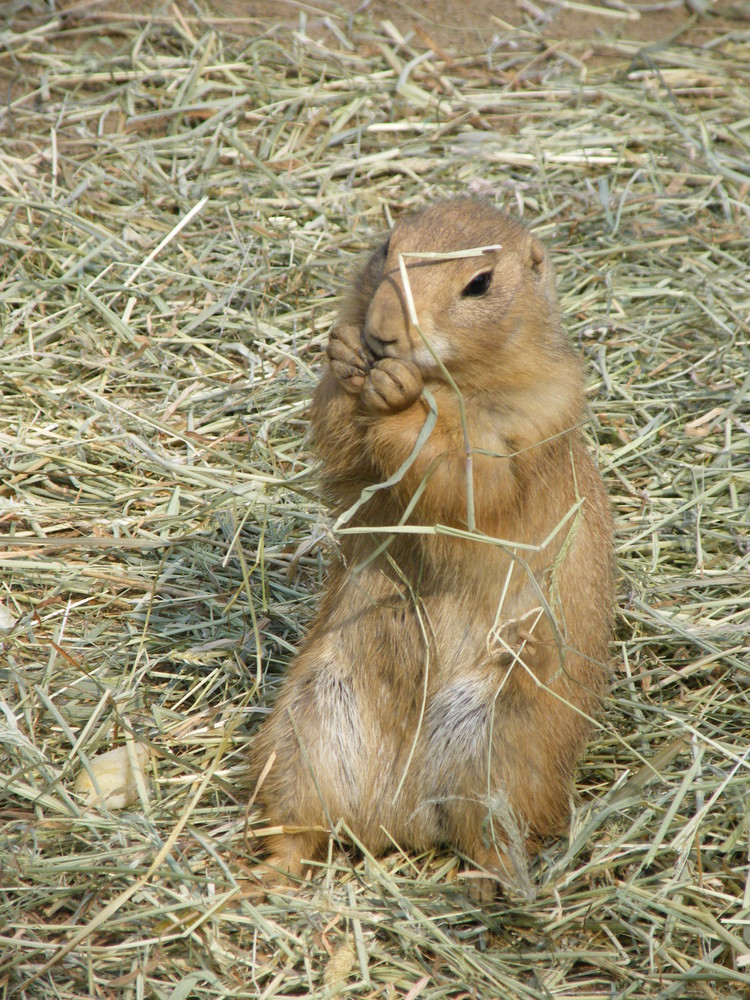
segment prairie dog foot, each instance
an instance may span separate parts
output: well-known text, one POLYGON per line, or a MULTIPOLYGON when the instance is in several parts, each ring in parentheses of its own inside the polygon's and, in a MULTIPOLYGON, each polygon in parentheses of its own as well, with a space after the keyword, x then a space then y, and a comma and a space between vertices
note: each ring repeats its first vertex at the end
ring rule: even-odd
POLYGON ((331 329, 327 349, 327 353, 332 371, 345 390, 353 394, 358 394, 362 388, 373 363, 373 357, 362 344, 358 327, 343 325, 331 329))
POLYGON ((405 409, 419 398, 423 389, 423 380, 421 372, 413 363, 394 358, 383 358, 375 362, 362 388, 361 397, 363 402, 369 409, 384 412, 391 412, 405 409))
POLYGON ((263 882, 267 885, 291 885, 301 878, 305 866, 303 862, 315 860, 322 855, 328 836, 318 829, 301 833, 275 835, 268 838, 266 846, 268 854, 263 863, 266 871, 263 876, 263 882))
POLYGON ((468 891, 471 900, 483 907, 492 903, 498 892, 509 890, 525 896, 533 892, 529 883, 529 877, 523 860, 517 863, 506 853, 495 845, 485 848, 471 850, 469 856, 482 871, 487 872, 486 876, 470 877, 468 891))

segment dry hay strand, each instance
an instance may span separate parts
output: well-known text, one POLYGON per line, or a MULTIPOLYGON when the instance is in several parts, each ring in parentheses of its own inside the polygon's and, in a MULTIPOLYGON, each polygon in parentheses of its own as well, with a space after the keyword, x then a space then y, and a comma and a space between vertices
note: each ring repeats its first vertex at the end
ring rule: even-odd
POLYGON ((677 42, 645 49, 612 40, 541 42, 530 3, 524 29, 498 28, 486 55, 451 59, 390 24, 305 10, 287 31, 181 8, 116 15, 86 4, 61 14, 40 3, 12 3, 2 26, 0 135, 0 670, 1 814, 0 981, 5 997, 273 997, 303 995, 541 997, 738 997, 750 985, 748 543, 750 406, 748 402, 750 34, 734 31, 696 48, 677 42), (481 193, 531 221, 556 255, 567 327, 590 366, 591 433, 617 512, 623 587, 612 702, 580 770, 580 798, 567 839, 551 843, 532 869, 536 898, 503 898, 483 912, 471 903, 455 857, 341 853, 337 838, 308 888, 259 896, 253 871, 258 843, 247 830, 247 761, 255 731, 313 609, 333 534, 317 500, 303 417, 346 264, 401 212, 437 196, 467 191, 481 193), (149 750, 125 808, 89 807, 73 790, 75 775, 112 747, 149 750))

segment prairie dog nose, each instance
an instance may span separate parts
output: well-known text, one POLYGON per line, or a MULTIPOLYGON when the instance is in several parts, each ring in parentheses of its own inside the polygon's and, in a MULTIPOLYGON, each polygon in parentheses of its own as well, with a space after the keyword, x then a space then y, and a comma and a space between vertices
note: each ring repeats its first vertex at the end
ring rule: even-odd
POLYGON ((393 356, 395 346, 408 332, 408 323, 403 305, 396 290, 388 285, 381 284, 371 302, 367 312, 364 328, 364 339, 372 351, 379 356, 393 356))
POLYGON ((367 344, 374 350, 376 354, 385 354, 387 347, 395 343, 398 339, 398 334, 394 331, 385 329, 381 326, 374 325, 368 320, 365 325, 364 337, 367 344))

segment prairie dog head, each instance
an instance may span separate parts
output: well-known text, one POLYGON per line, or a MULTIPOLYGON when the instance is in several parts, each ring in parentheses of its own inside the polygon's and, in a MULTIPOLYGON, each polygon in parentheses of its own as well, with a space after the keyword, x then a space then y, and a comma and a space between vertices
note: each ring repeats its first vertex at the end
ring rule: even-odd
POLYGON ((543 247, 521 223, 476 198, 459 198, 439 203, 399 221, 384 244, 369 258, 362 276, 370 298, 362 302, 363 286, 357 290, 365 313, 360 336, 374 357, 395 357, 412 361, 427 374, 439 377, 435 354, 455 379, 468 376, 472 383, 514 384, 534 376, 534 365, 544 363, 545 357, 569 353, 560 329, 553 267, 543 247), (478 255, 438 259, 411 255, 448 254, 480 247, 493 247, 478 255), (405 287, 402 264, 405 268, 408 291, 405 287))

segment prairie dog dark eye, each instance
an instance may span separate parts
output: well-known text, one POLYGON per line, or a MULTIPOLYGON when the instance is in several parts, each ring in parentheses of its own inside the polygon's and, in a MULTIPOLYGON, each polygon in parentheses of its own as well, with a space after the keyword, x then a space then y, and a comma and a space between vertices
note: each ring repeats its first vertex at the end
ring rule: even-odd
POLYGON ((484 295, 490 287, 492 276, 492 271, 487 271, 476 274, 463 289, 461 295, 464 297, 476 297, 484 295))

